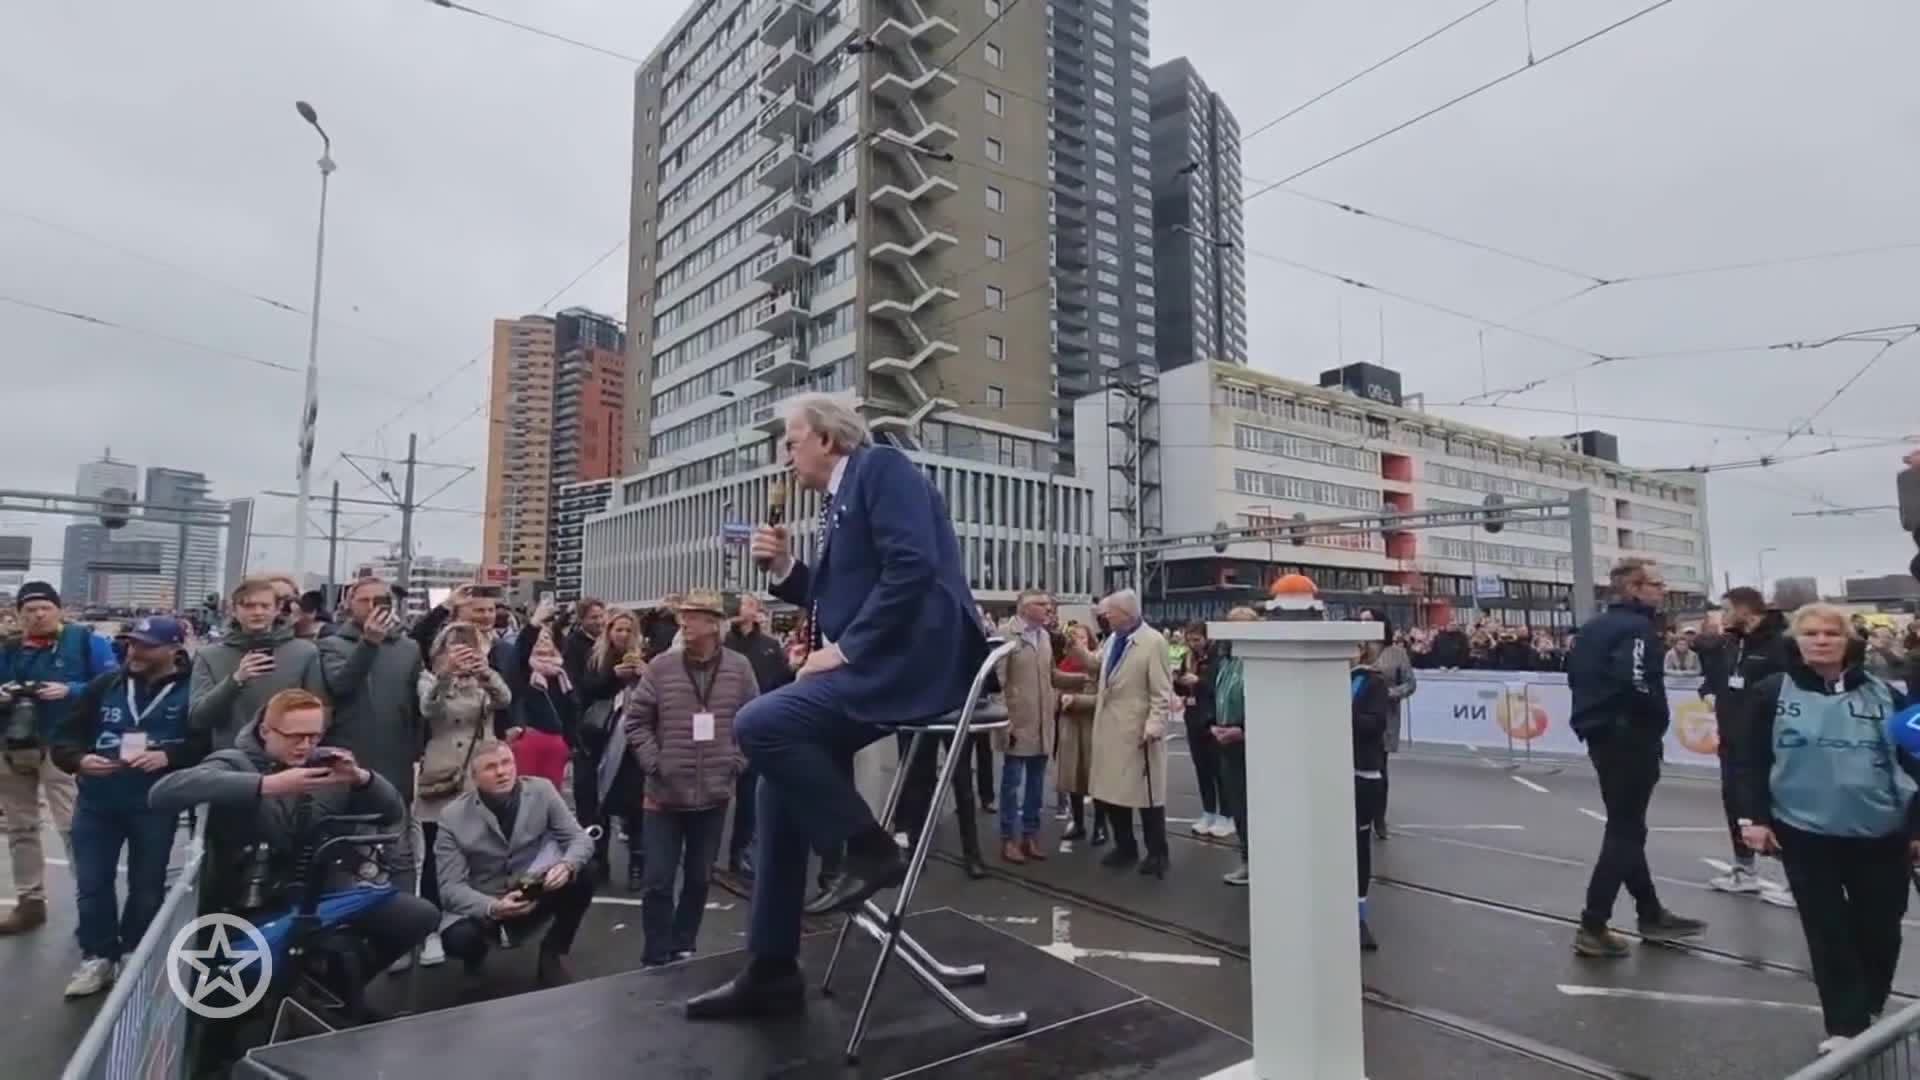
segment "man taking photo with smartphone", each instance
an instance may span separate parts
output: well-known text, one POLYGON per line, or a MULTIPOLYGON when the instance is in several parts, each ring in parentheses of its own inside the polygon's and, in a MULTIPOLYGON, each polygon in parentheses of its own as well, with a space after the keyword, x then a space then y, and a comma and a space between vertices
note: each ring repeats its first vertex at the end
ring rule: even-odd
POLYGON ((215 751, 232 746, 239 731, 252 722, 269 698, 281 690, 297 687, 324 698, 327 689, 316 644, 295 636, 290 612, 280 597, 285 586, 268 577, 250 577, 235 587, 229 599, 233 620, 221 642, 203 647, 195 654, 191 690, 191 721, 197 729, 209 732, 215 751))
MULTIPOLYGON (((409 806, 414 796, 414 766, 424 742, 417 689, 423 663, 418 645, 401 631, 390 584, 378 578, 361 578, 347 588, 348 621, 317 642, 333 713, 326 744, 349 750, 362 765, 390 782, 409 806)), ((404 891, 413 892, 421 850, 409 827, 395 851, 394 883, 404 891)))
POLYGON ((187 674, 183 661, 186 627, 174 618, 154 617, 140 620, 130 629, 125 667, 93 679, 54 734, 50 752, 56 766, 78 777, 73 832, 73 851, 79 924, 77 934, 83 960, 64 991, 68 998, 86 997, 106 989, 114 980, 120 960, 136 946, 161 905, 177 814, 149 809, 148 793, 161 774, 194 766, 207 751, 206 733, 190 730, 187 674), (116 902, 116 868, 123 845, 127 852, 127 893, 124 910, 116 902))

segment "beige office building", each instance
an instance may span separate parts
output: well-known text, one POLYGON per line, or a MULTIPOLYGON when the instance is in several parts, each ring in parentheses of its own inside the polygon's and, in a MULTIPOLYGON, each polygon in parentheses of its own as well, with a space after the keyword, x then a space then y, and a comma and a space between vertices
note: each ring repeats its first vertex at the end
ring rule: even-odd
MULTIPOLYGON (((615 517, 627 517, 620 542, 717 551, 720 523, 758 517, 774 462, 781 401, 806 390, 844 393, 863 407, 877 438, 914 452, 933 468, 946 458, 1026 475, 1058 500, 1088 490, 1067 478, 1048 479, 1054 466, 1046 4, 1001 5, 973 0, 702 0, 680 20, 636 76, 625 474, 608 515, 587 524, 585 590, 626 600, 719 581, 638 582, 606 577, 644 554, 611 549, 615 517)), ((1036 498, 1022 510, 1036 529, 1062 515, 1036 498)), ((716 572, 719 560, 689 564, 716 572)))

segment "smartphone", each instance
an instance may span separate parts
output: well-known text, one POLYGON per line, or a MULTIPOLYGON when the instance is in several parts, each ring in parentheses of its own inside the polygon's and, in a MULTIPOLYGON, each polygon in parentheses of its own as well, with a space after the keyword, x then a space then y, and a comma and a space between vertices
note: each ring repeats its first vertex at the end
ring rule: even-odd
POLYGON ((1902 471, 1897 477, 1897 490, 1899 514, 1902 528, 1911 533, 1920 531, 1920 468, 1910 468, 1902 471))
POLYGON ((342 759, 342 754, 338 749, 329 747, 319 747, 310 753, 304 763, 304 767, 315 768, 330 768, 333 764, 342 759))
POLYGON ((493 584, 477 584, 472 587, 469 595, 476 598, 500 599, 503 595, 503 590, 501 586, 493 584))

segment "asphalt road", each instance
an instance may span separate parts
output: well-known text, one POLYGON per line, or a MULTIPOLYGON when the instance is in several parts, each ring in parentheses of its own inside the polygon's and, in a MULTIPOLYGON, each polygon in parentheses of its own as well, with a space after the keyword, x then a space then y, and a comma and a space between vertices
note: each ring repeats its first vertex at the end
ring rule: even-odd
MULTIPOLYGON (((1599 844, 1601 801, 1592 775, 1580 764, 1507 770, 1486 759, 1410 754, 1392 760, 1392 838, 1376 846, 1373 922, 1383 950, 1362 960, 1369 1076, 1382 1080, 1672 1077, 1681 1080, 1782 1076, 1809 1059, 1822 1034, 1796 914, 1756 898, 1724 896, 1703 885, 1727 854, 1716 785, 1670 776, 1655 795, 1649 854, 1666 905, 1711 921, 1710 931, 1688 948, 1638 945, 1627 960, 1600 963, 1573 957, 1570 944, 1590 861, 1599 844)), ((1199 815, 1192 769, 1176 755, 1172 801, 1173 869, 1164 882, 1100 868, 1096 849, 1059 853, 1053 813, 1044 815, 1050 860, 1014 868, 989 855, 990 879, 968 882, 951 862, 932 863, 915 907, 951 907, 1234 1035, 1251 1038, 1245 893, 1218 880, 1238 862, 1232 844, 1191 837, 1187 821, 1199 815)), ((28 938, 0 941, 0 1008, 12 1020, 1 1039, 9 1077, 52 1077, 84 1028, 92 1003, 62 1003, 59 991, 76 960, 69 899, 55 904, 54 923, 28 938)), ((596 900, 573 957, 582 978, 636 968, 640 950, 638 898, 616 885, 596 900)), ((470 985, 449 965, 423 972, 416 987, 420 1009, 531 990, 531 955, 496 955, 483 984, 470 985)), ((700 938, 703 955, 739 948, 744 934, 746 900, 716 886, 700 938)), ((403 1007, 409 979, 381 979, 380 1001, 403 1007)), ((1907 955, 1896 987, 1920 996, 1920 967, 1907 955)), ((51 895, 71 898, 71 878, 56 864, 51 895)), ((1631 927, 1632 907, 1623 895, 1615 926, 1631 927)), ((942 831, 942 853, 956 852, 950 826, 942 831)), ((981 819, 990 847, 996 826, 981 819)))

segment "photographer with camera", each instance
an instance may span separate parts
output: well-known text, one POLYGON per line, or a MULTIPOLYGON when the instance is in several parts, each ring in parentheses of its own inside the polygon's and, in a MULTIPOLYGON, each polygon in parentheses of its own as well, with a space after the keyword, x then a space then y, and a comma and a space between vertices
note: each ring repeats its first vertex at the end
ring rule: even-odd
POLYGON ((268 700, 284 689, 299 688, 324 699, 328 690, 316 643, 295 636, 292 610, 295 597, 286 594, 287 584, 284 578, 248 577, 229 595, 232 620, 221 642, 204 646, 194 655, 190 718, 196 729, 209 732, 214 750, 236 746, 236 735, 253 721, 268 700))
MULTIPOLYGON (((406 821, 406 806, 392 783, 358 763, 351 751, 319 745, 327 732, 327 705, 308 690, 288 688, 272 695, 255 720, 238 732, 232 747, 216 751, 194 767, 164 775, 154 784, 147 800, 154 810, 174 814, 201 804, 207 804, 208 877, 203 908, 250 911, 279 907, 306 846, 325 831, 330 817, 377 814, 379 832, 398 831, 406 821)), ((369 943, 369 978, 421 943, 438 923, 439 913, 428 901, 397 891, 381 903, 355 915, 344 924, 369 943)), ((358 865, 331 868, 324 888, 346 888, 363 880, 358 865)))
POLYGON ((92 680, 52 737, 51 756, 59 768, 78 777, 73 829, 73 862, 79 923, 76 937, 84 959, 64 991, 68 998, 91 996, 112 984, 120 958, 134 949, 161 905, 177 815, 149 808, 148 793, 161 774, 194 766, 207 752, 205 734, 189 729, 185 624, 169 617, 139 619, 129 630, 125 667, 92 680), (123 845, 127 852, 127 893, 124 911, 116 903, 116 868, 123 845))
POLYGON ((503 742, 487 741, 476 750, 471 761, 471 788, 441 808, 435 851, 440 894, 447 913, 460 917, 441 934, 446 954, 460 957, 468 975, 477 975, 494 940, 507 947, 527 940, 542 923, 552 922, 540 946, 536 975, 542 987, 565 985, 574 979, 565 960, 594 892, 593 876, 584 872, 593 852, 593 840, 567 809, 556 787, 542 778, 519 776, 511 749, 503 742))
POLYGON ((59 593, 47 582, 27 582, 15 596, 19 628, 0 645, 0 773, 0 807, 8 837, 17 904, 0 919, 0 936, 24 933, 44 924, 46 917, 40 803, 43 794, 57 830, 70 851, 76 787, 72 778, 60 770, 47 754, 47 743, 91 680, 118 667, 110 643, 83 624, 64 622, 59 593))

